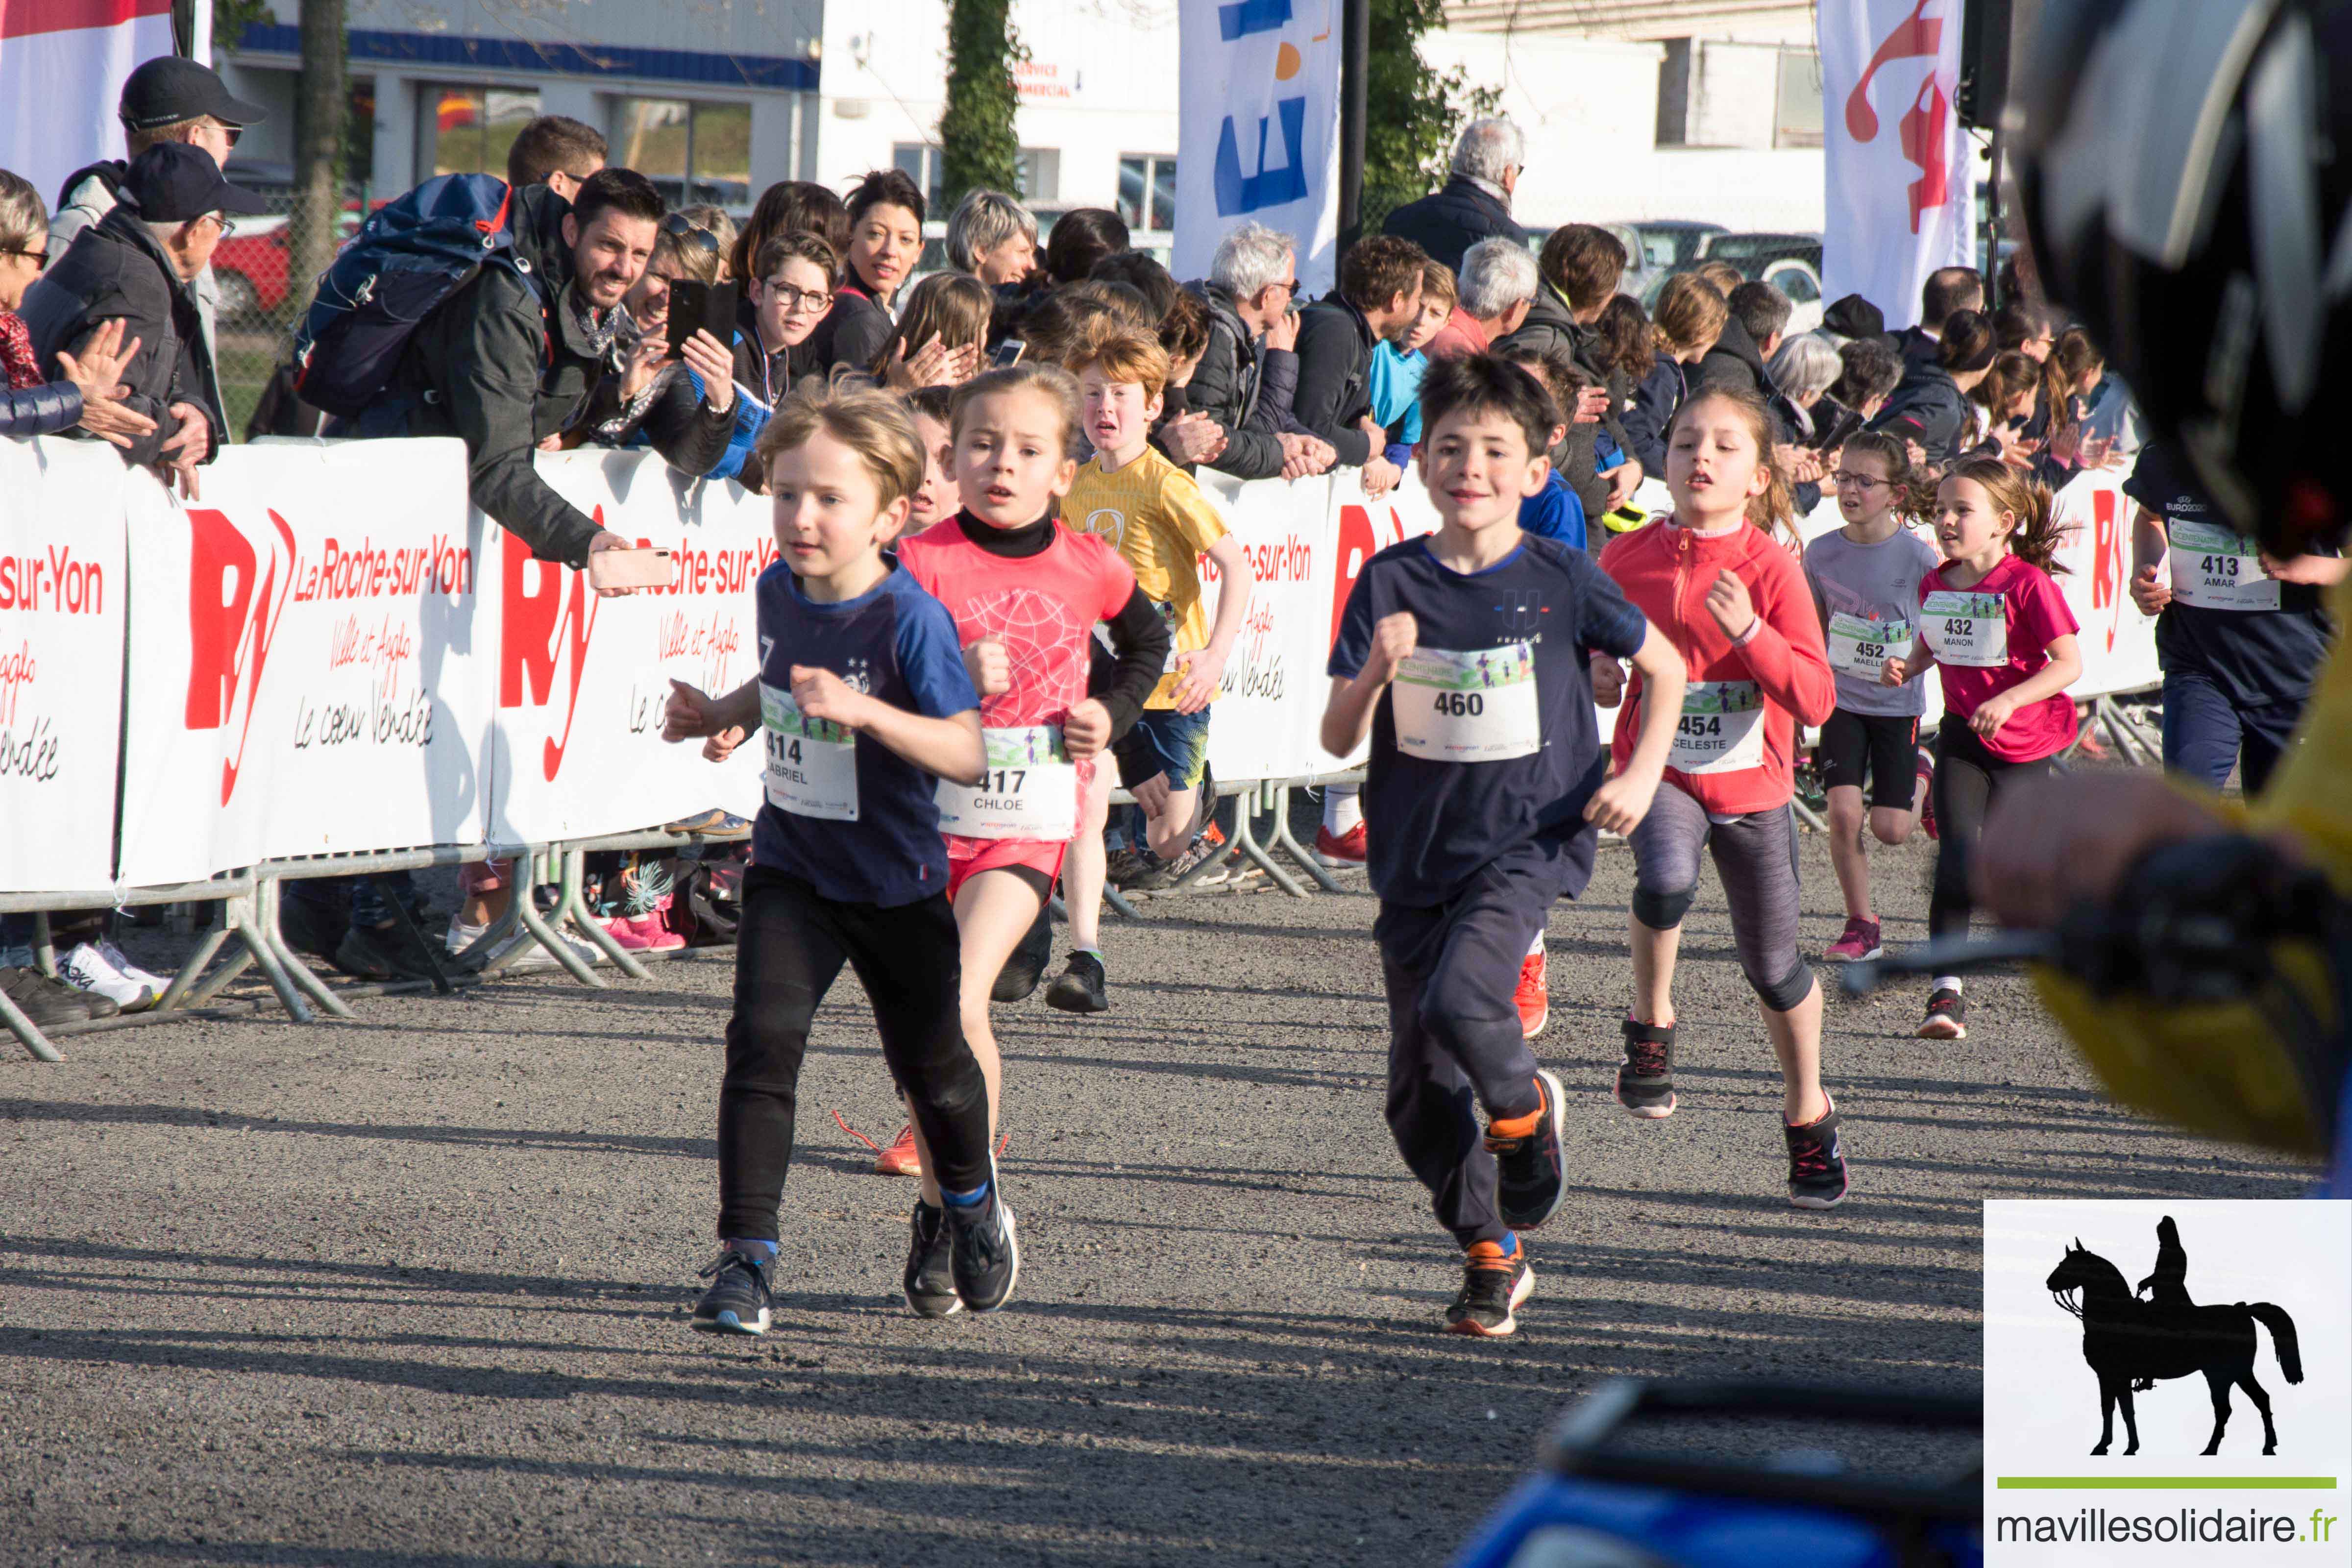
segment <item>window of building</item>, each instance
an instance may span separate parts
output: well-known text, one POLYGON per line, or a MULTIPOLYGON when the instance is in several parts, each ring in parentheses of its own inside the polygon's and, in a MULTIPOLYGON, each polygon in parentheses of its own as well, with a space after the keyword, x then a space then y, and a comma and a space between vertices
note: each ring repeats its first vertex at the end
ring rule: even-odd
MULTIPOLYGON (((899 143, 893 146, 893 166, 911 178, 924 195, 929 218, 944 221, 944 161, 942 150, 929 144, 899 143)), ((1053 201, 1058 196, 1059 149, 1023 148, 1016 166, 1013 194, 1027 202, 1053 201)))
POLYGON ((1118 211, 1131 230, 1172 231, 1178 163, 1173 155, 1123 155, 1119 162, 1118 211))
POLYGON ((893 166, 909 177, 925 197, 927 215, 944 216, 932 211, 941 205, 944 194, 944 163, 942 150, 931 145, 900 143, 893 147, 893 166))
POLYGON ((420 87, 418 167, 429 169, 436 174, 487 173, 504 178, 508 153, 517 134, 541 112, 539 92, 475 84, 429 83, 420 87))
POLYGON ((1659 147, 1680 147, 1687 144, 1693 83, 1694 49, 1690 37, 1663 39, 1664 55, 1660 63, 1654 142, 1659 147))
POLYGON ((683 100, 623 98, 614 100, 610 138, 613 163, 645 174, 672 205, 713 205, 739 212, 750 207, 752 196, 750 171, 751 107, 748 102, 694 102, 683 100))
POLYGON ((1811 49, 1787 49, 1780 54, 1774 143, 1776 147, 1819 147, 1824 144, 1823 94, 1819 55, 1811 49))

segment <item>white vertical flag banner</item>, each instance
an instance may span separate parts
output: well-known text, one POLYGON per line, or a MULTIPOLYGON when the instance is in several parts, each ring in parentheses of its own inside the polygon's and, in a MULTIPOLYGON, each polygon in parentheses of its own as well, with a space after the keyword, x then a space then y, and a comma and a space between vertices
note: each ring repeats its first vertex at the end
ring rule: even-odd
POLYGON ((1180 138, 1172 270, 1181 280, 1204 278, 1222 236, 1246 221, 1256 221, 1294 237, 1303 296, 1312 297, 1330 288, 1336 269, 1341 0, 1185 0, 1180 11, 1180 138))
POLYGON ((1923 282, 1938 267, 1975 264, 1973 145, 1958 122, 1954 98, 1960 66, 1962 0, 1821 0, 1816 11, 1823 89, 1826 184, 1823 294, 1832 300, 1857 291, 1882 310, 1890 331, 1916 323, 1923 282))
POLYGON ((115 111, 122 82, 136 66, 148 58, 174 53, 171 0, 0 0, 0 149, 5 149, 4 165, 28 180, 52 207, 65 175, 89 163, 125 156, 125 142, 115 111))

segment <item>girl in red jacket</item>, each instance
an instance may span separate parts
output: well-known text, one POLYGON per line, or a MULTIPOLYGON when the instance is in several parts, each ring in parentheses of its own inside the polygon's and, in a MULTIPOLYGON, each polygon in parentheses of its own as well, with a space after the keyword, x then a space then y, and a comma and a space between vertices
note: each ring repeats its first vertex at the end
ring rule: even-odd
MULTIPOLYGON (((1819 1082, 1822 994, 1798 947, 1799 899, 1791 772, 1797 725, 1824 721, 1835 708, 1835 687, 1819 620, 1798 554, 1790 486, 1770 460, 1771 416, 1754 395, 1715 389, 1686 400, 1667 427, 1667 475, 1675 512, 1608 544, 1601 566, 1683 656, 1690 677, 1675 747, 1650 813, 1630 836, 1638 865, 1630 930, 1636 990, 1615 1097, 1634 1116, 1663 1119, 1676 1108, 1671 1073, 1675 1016, 1671 994, 1680 924, 1696 894, 1702 848, 1711 853, 1728 904, 1741 968, 1757 994, 1782 1074, 1790 1200, 1800 1208, 1829 1208, 1843 1199, 1848 1184, 1833 1107, 1819 1082)), ((1614 659, 1593 660, 1596 696, 1606 706, 1624 697, 1613 743, 1622 768, 1638 731, 1643 693, 1638 679, 1628 692, 1614 659)))

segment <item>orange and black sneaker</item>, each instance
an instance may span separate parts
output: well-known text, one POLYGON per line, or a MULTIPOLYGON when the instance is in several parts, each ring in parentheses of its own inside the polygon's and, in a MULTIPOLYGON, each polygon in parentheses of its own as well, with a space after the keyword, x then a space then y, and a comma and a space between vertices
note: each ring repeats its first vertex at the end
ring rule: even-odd
POLYGON ((1483 1142, 1497 1166, 1497 1206, 1504 1223, 1517 1228, 1533 1229, 1541 1226, 1557 1211, 1565 1193, 1564 1152, 1564 1092, 1557 1076, 1539 1068, 1535 1076, 1539 1102, 1536 1110, 1514 1119, 1498 1119, 1490 1122, 1483 1142))
POLYGON ((1538 1037, 1547 1026, 1549 1016, 1548 976, 1548 954, 1540 951, 1525 957, 1515 993, 1515 1004, 1523 1029, 1523 1037, 1531 1040, 1538 1037))
POLYGON ((1513 1236, 1507 1254, 1500 1242, 1476 1242, 1467 1249, 1464 1284, 1445 1313, 1445 1332, 1483 1337, 1506 1337, 1517 1332, 1516 1310, 1532 1294, 1533 1278, 1523 1243, 1513 1236))
POLYGON ((875 1169, 877 1173, 908 1176, 920 1176, 920 1164, 911 1124, 904 1125, 898 1137, 890 1146, 879 1153, 875 1169))

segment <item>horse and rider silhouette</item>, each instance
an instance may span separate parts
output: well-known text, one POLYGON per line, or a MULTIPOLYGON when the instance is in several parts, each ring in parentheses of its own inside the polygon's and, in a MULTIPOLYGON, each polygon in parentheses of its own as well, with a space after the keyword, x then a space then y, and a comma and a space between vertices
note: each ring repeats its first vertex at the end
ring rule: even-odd
POLYGON ((2113 1263, 2082 1247, 2079 1237, 2044 1282, 2059 1306, 2084 1323, 2083 1354, 2098 1379, 2104 1426, 2094 1457, 2109 1453, 2116 1408, 2120 1404, 2128 1436, 2127 1457, 2139 1451, 2133 1394, 2153 1388, 2156 1381, 2202 1373, 2209 1386, 2215 1417, 2204 1456, 2217 1454, 2231 1412, 2229 1391, 2232 1383, 2244 1391, 2263 1417, 2265 1456, 2276 1454, 2277 1437, 2268 1394, 2253 1376, 2258 1322, 2270 1330, 2277 1358, 2288 1384, 2303 1381, 2296 1330, 2288 1312, 2270 1302, 2198 1306, 2187 1290, 2188 1258, 2175 1221, 2168 1215, 2158 1224, 2157 1266, 2134 1291, 2113 1263))

